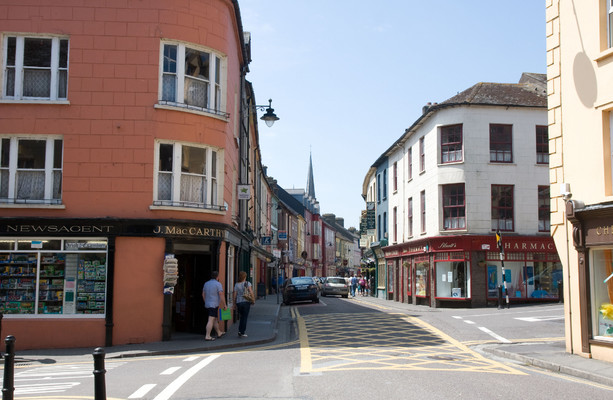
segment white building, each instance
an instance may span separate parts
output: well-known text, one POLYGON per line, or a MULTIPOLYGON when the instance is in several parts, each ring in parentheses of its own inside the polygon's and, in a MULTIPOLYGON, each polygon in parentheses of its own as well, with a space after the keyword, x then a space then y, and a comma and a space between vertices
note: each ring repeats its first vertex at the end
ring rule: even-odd
POLYGON ((427 105, 418 119, 379 159, 386 158, 387 164, 387 198, 375 195, 377 207, 386 207, 388 241, 381 243, 385 259, 385 273, 379 273, 378 287, 385 287, 387 297, 400 301, 437 306, 460 302, 470 305, 481 305, 498 300, 498 285, 502 286, 502 267, 495 237, 496 229, 502 233, 506 256, 504 262, 507 290, 512 301, 558 299, 556 274, 560 267, 554 244, 549 235, 549 184, 547 124, 547 107, 544 74, 524 74, 519 84, 479 83, 444 102, 427 105))

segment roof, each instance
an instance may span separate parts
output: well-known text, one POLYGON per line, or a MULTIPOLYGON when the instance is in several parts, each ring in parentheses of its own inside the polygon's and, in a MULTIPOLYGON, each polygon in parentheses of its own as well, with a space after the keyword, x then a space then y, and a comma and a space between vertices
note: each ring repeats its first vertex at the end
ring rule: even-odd
POLYGON ((443 102, 439 105, 464 105, 468 104, 481 105, 504 106, 529 107, 547 107, 547 101, 546 88, 538 84, 530 83, 504 84, 506 83, 492 83, 480 82, 471 87, 443 102))
POLYGON ((390 154, 403 144, 413 133, 439 110, 450 107, 475 105, 486 106, 527 107, 533 107, 547 109, 546 74, 528 73, 523 73, 518 83, 511 84, 507 83, 498 83, 480 82, 441 103, 429 103, 423 108, 422 113, 414 123, 383 153, 379 157, 371 167, 376 168, 384 162, 390 154))

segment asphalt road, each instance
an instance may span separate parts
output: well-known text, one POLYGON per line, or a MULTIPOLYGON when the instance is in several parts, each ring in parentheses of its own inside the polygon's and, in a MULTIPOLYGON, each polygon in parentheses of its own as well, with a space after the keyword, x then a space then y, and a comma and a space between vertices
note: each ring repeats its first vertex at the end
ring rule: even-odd
MULTIPOLYGON (((325 297, 318 304, 304 303, 281 307, 278 340, 263 346, 222 352, 176 356, 150 357, 107 361, 106 387, 108 399, 325 399, 399 399, 412 398, 445 399, 469 398, 474 399, 611 399, 613 388, 485 356, 474 350, 479 346, 513 340, 561 340, 563 336, 562 305, 540 305, 508 309, 422 309, 412 312, 391 302, 376 307, 360 299, 345 299, 325 297)), ((93 399, 93 381, 90 364, 77 364, 23 367, 17 371, 15 382, 19 389, 14 399, 93 399)))

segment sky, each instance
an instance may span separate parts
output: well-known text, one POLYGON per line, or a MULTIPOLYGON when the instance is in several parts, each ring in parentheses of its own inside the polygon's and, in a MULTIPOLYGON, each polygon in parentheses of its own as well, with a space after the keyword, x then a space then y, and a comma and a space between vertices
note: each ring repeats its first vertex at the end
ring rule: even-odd
POLYGON ((523 72, 546 73, 546 43, 545 0, 436 0, 238 0, 244 31, 251 34, 251 61, 247 78, 253 84, 257 105, 267 105, 269 97, 279 120, 270 129, 261 120, 258 125, 262 164, 268 167, 268 174, 285 189, 306 188, 309 160, 312 156, 316 199, 320 203, 321 214, 331 213, 344 219, 344 227, 359 227, 360 211, 366 208, 361 189, 369 168, 416 120, 427 102, 441 102, 480 82, 517 83, 523 72))

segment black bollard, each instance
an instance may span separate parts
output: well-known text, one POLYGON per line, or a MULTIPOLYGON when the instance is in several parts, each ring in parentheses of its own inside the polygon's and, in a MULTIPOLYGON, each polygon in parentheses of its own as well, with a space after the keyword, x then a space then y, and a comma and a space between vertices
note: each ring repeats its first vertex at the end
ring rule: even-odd
POLYGON ((564 281, 560 280, 558 282, 558 287, 559 303, 563 303, 564 301, 563 286, 563 282, 564 281))
POLYGON ((15 350, 14 352, 15 336, 10 335, 5 338, 6 353, 4 357, 4 375, 3 379, 2 400, 13 400, 14 396, 14 364, 15 350))
POLYGON ((103 348, 99 347, 94 350, 93 354, 94 360, 94 372, 93 370, 94 378, 94 400, 106 400, 105 375, 106 371, 104 357, 105 359, 105 352, 103 348))
POLYGON ((502 287, 500 284, 498 287, 498 309, 502 309, 503 308, 502 301, 502 287))

